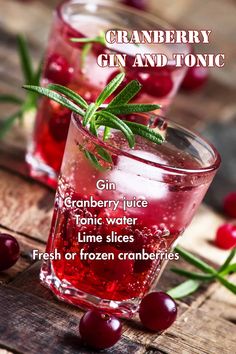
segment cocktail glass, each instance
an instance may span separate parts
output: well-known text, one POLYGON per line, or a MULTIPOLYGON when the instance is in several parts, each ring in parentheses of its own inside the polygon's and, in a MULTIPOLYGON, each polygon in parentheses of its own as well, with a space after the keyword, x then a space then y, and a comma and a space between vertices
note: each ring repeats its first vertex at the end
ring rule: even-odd
POLYGON ((43 284, 49 287, 58 298, 83 308, 97 308, 111 312, 119 316, 131 317, 138 307, 140 301, 155 283, 165 264, 166 257, 190 222, 205 194, 220 164, 220 157, 215 148, 198 135, 178 125, 153 114, 140 114, 136 116, 137 120, 142 117, 149 122, 149 126, 165 135, 165 142, 160 146, 140 137, 136 137, 135 149, 130 149, 121 132, 114 129, 108 141, 102 141, 103 129, 100 127, 98 139, 82 126, 79 116, 73 114, 70 126, 55 201, 55 208, 46 252, 54 254, 58 252, 62 258, 43 262, 40 276, 43 284), (110 255, 111 259, 99 258, 101 254, 110 255), (123 206, 124 200, 130 202, 125 211, 123 206), (118 201, 118 205, 115 210, 113 203, 118 201), (74 259, 69 258, 74 252, 74 259), (107 158, 107 152, 112 159, 107 158), (92 238, 83 238, 88 235, 92 238), (113 226, 109 220, 113 220, 113 226), (93 238, 100 235, 98 239, 93 238))
MULTIPOLYGON (((109 29, 143 30, 164 29, 170 29, 169 25, 154 16, 116 4, 111 1, 95 0, 76 0, 63 2, 55 11, 53 24, 46 53, 41 85, 45 86, 51 82, 61 84, 71 88, 76 91, 88 101, 94 101, 98 94, 115 75, 119 72, 119 68, 106 67, 102 68, 97 63, 98 54, 115 52, 128 54, 125 68, 127 80, 138 79, 143 85, 143 89, 134 102, 151 103, 161 103, 163 112, 168 106, 176 93, 185 73, 185 68, 175 68, 172 58, 172 53, 182 53, 187 54, 189 50, 188 46, 184 44, 137 45, 130 44, 105 47, 98 43, 93 43, 90 48, 83 43, 73 43, 70 38, 85 38, 98 36, 101 31, 105 32, 109 29), (135 53, 164 53, 168 58, 168 65, 163 68, 154 67, 144 68, 132 68, 135 53)), ((32 142, 29 147, 26 159, 29 164, 32 175, 54 185, 60 170, 70 119, 70 112, 53 101, 43 97, 39 104, 32 142)))

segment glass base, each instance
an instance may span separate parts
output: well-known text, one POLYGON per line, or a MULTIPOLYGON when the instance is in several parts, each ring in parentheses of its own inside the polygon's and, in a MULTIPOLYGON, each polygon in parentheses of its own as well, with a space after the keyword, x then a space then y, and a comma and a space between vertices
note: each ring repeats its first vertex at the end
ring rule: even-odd
POLYGON ((52 187, 54 190, 57 186, 57 184, 58 176, 54 170, 32 154, 31 152, 27 152, 26 157, 26 161, 29 167, 30 171, 30 175, 32 178, 37 180, 48 186, 52 187))
POLYGON ((44 262, 40 274, 40 279, 42 284, 51 290, 58 299, 78 307, 85 310, 94 309, 98 309, 102 311, 110 313, 118 317, 125 318, 129 318, 133 317, 138 310, 139 304, 141 300, 140 298, 135 298, 127 300, 121 301, 116 301, 107 299, 103 299, 87 293, 78 289, 74 287, 67 281, 58 279, 58 278, 54 273, 50 263, 44 262))

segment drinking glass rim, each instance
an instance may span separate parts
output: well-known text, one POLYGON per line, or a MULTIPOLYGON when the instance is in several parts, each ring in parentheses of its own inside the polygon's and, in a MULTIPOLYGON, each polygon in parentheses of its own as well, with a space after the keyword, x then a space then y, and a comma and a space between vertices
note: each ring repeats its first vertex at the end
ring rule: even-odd
POLYGON ((169 23, 163 20, 157 16, 135 8, 130 7, 120 3, 111 3, 111 1, 107 0, 65 0, 63 1, 57 5, 56 10, 58 14, 62 21, 69 25, 71 25, 63 18, 62 11, 63 6, 67 3, 76 4, 76 3, 81 4, 89 5, 90 2, 92 6, 93 5, 107 5, 105 6, 112 8, 114 11, 114 8, 120 9, 131 14, 132 15, 136 14, 141 17, 148 19, 146 20, 150 20, 150 19, 154 22, 159 19, 158 25, 159 23, 163 28, 174 29, 169 23))
MULTIPOLYGON (((63 1, 57 5, 56 10, 57 15, 63 23, 67 25, 70 29, 75 30, 70 24, 69 22, 64 19, 62 10, 64 5, 67 3, 76 4, 76 3, 81 4, 90 5, 88 4, 95 5, 104 5, 111 8, 114 12, 114 9, 122 10, 129 14, 133 16, 135 15, 143 18, 154 23, 156 23, 164 30, 175 30, 174 26, 171 25, 171 24, 157 16, 147 12, 134 8, 125 5, 120 3, 112 3, 111 1, 107 0, 65 0, 63 1)), ((186 52, 190 53, 191 51, 191 47, 189 44, 185 43, 180 43, 179 45, 184 46, 186 48, 186 52)), ((173 43, 175 44, 173 45, 178 45, 178 44, 173 43)))
MULTIPOLYGON (((73 112, 72 113, 71 118, 71 122, 73 122, 74 126, 90 139, 93 142, 98 145, 119 156, 121 155, 137 161, 143 163, 156 167, 170 173, 174 173, 183 175, 186 174, 208 174, 217 170, 221 162, 221 158, 219 153, 212 143, 211 143, 204 137, 203 137, 198 133, 192 130, 190 130, 184 127, 183 126, 157 114, 151 113, 145 115, 149 116, 151 114, 162 119, 170 125, 180 130, 193 136, 193 138, 201 141, 207 146, 204 146, 205 150, 207 147, 211 150, 214 161, 208 166, 202 167, 198 169, 193 169, 177 167, 169 165, 166 165, 160 162, 151 161, 142 157, 139 157, 121 149, 113 146, 105 142, 99 138, 94 136, 90 131, 81 124, 81 118, 77 119, 76 117, 80 117, 81 116, 73 112)), ((138 115, 137 113, 134 115, 138 115)))

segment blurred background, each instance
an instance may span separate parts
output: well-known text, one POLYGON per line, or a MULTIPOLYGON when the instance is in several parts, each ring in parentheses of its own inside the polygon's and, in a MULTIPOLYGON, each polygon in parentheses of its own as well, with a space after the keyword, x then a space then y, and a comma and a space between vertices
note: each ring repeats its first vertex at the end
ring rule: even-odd
MULTIPOLYGON (((210 69, 208 81, 198 89, 194 90, 190 89, 180 90, 175 98, 167 115, 171 119, 183 124, 188 127, 199 131, 211 140, 220 152, 223 160, 221 168, 206 198, 207 202, 220 210, 223 197, 228 193, 236 190, 236 104, 235 100, 236 76, 236 39, 235 34, 236 0, 207 0, 180 0, 176 1, 164 0, 126 0, 120 1, 154 14, 170 23, 175 27, 181 29, 212 29, 211 44, 195 46, 195 51, 201 53, 225 53, 226 59, 225 67, 221 69, 210 69)), ((22 82, 22 76, 16 46, 16 37, 19 33, 24 34, 28 41, 35 65, 37 64, 42 56, 46 45, 52 17, 52 10, 61 1, 57 0, 0 0, 0 85, 0 94, 14 93, 23 97, 22 82)), ((25 145, 24 139, 16 138, 15 133, 9 132, 1 143, 1 150, 0 165, 18 170, 22 168, 20 163, 12 161, 23 161, 25 145)), ((1 105, 0 120, 14 110, 12 105, 1 105)))

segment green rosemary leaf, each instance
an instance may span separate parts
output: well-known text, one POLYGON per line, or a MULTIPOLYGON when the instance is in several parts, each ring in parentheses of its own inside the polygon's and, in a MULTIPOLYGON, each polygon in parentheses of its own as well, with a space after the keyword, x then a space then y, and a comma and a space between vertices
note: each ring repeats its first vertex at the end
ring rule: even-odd
POLYGON ((104 130, 103 136, 103 140, 106 141, 108 138, 109 140, 110 134, 110 128, 109 127, 105 127, 104 130))
POLYGON ((229 255, 225 261, 220 268, 219 267, 218 273, 220 273, 225 270, 226 270, 226 269, 229 265, 231 261, 235 256, 236 252, 236 247, 232 249, 229 255))
POLYGON ((162 144, 164 141, 164 139, 161 134, 158 133, 144 125, 133 122, 131 122, 124 120, 124 121, 126 124, 132 131, 135 135, 138 135, 144 137, 144 138, 157 144, 162 144))
POLYGON ((1 94, 0 97, 0 103, 11 103, 19 105, 23 104, 24 101, 20 98, 19 98, 16 96, 8 94, 1 94))
POLYGON ((81 54, 81 68, 83 69, 85 65, 86 59, 92 47, 92 44, 90 43, 85 43, 82 49, 81 54))
POLYGON ((105 34, 102 30, 100 33, 100 35, 94 37, 88 38, 71 38, 69 39, 73 42, 82 43, 99 43, 104 46, 106 46, 105 34))
POLYGON ((84 150, 85 157, 89 160, 94 167, 100 171, 106 171, 107 169, 102 166, 99 162, 95 155, 87 150, 84 150))
POLYGON ((81 115, 82 116, 84 116, 85 112, 79 107, 71 101, 65 97, 61 95, 56 92, 49 89, 37 86, 29 85, 24 85, 23 88, 30 91, 35 92, 42 95, 47 97, 50 99, 51 99, 65 107, 74 112, 81 115))
POLYGON ((139 113, 152 111, 160 108, 160 106, 156 104, 120 104, 122 105, 111 106, 113 107, 107 106, 104 110, 114 114, 116 115, 125 114, 139 113))
POLYGON ((234 263, 229 265, 228 264, 227 268, 220 272, 217 272, 222 276, 224 276, 229 274, 234 273, 236 272, 236 263, 234 263))
POLYGON ((124 79, 125 75, 124 73, 119 73, 115 78, 108 83, 108 84, 100 94, 97 99, 95 103, 97 106, 97 107, 101 105, 118 87, 124 79))
POLYGON ((35 71, 33 76, 33 80, 30 84, 38 86, 40 84, 40 80, 42 72, 43 60, 41 59, 36 70, 35 71))
POLYGON ((193 293, 199 288, 200 284, 200 282, 199 281, 190 279, 171 289, 167 291, 167 295, 168 294, 175 299, 179 299, 189 295, 193 293))
POLYGON ((204 274, 193 272, 187 271, 183 269, 179 268, 177 268, 173 267, 172 269, 171 267, 171 271, 175 273, 186 277, 190 279, 197 280, 203 280, 207 281, 211 280, 215 278, 215 275, 204 274))
POLYGON ((131 148, 134 146, 135 142, 134 135, 132 131, 128 126, 126 123, 125 123, 120 119, 114 115, 108 112, 103 111, 99 111, 98 113, 97 111, 97 116, 96 123, 100 126, 102 125, 122 131, 122 132, 126 138, 131 148))
POLYGON ((236 284, 234 284, 230 282, 221 275, 219 274, 216 275, 217 280, 229 290, 233 293, 236 294, 236 284))
POLYGON ((21 64, 22 69, 24 76, 26 84, 31 84, 33 80, 33 68, 31 59, 28 48, 27 44, 24 37, 20 35, 18 35, 17 38, 18 48, 21 64))
POLYGON ((89 129, 92 134, 96 137, 97 137, 97 131, 95 121, 93 118, 90 122, 90 124, 89 129))
POLYGON ((70 41, 76 43, 88 43, 95 42, 96 38, 97 37, 86 38, 82 37, 84 38, 76 38, 72 37, 74 38, 70 38, 70 41))
POLYGON ((80 95, 68 88, 64 86, 57 84, 49 84, 48 87, 49 88, 55 91, 57 91, 63 94, 64 95, 68 98, 73 100, 73 101, 84 109, 86 109, 88 108, 88 104, 87 103, 80 95))
POLYGON ((100 31, 100 33, 98 37, 97 38, 99 39, 99 43, 103 45, 104 46, 106 46, 106 42, 105 35, 104 31, 100 31))
POLYGON ((97 37, 81 38, 70 38, 71 41, 77 43, 86 43, 84 44, 90 43, 88 44, 93 43, 98 43, 103 44, 103 42, 100 37, 101 36, 95 36, 97 37))
POLYGON ((184 259, 189 263, 193 265, 204 272, 207 273, 214 275, 216 275, 216 270, 200 259, 192 254, 188 252, 182 248, 176 246, 175 251, 180 254, 180 256, 184 259))
POLYGON ((91 103, 88 107, 85 113, 82 124, 84 125, 82 126, 86 126, 90 121, 97 109, 97 105, 96 107, 95 103, 91 103))
POLYGON ((112 163, 112 159, 111 156, 108 151, 100 146, 97 146, 96 148, 97 152, 101 157, 103 160, 107 162, 112 163))
POLYGON ((108 108, 122 104, 125 104, 129 102, 140 90, 142 86, 137 80, 132 80, 131 82, 127 84, 125 88, 115 97, 114 96, 113 100, 109 103, 108 108))
POLYGON ((17 111, 17 112, 4 119, 4 120, 0 122, 0 140, 2 139, 7 132, 12 126, 16 119, 19 118, 22 112, 21 111, 17 111))

